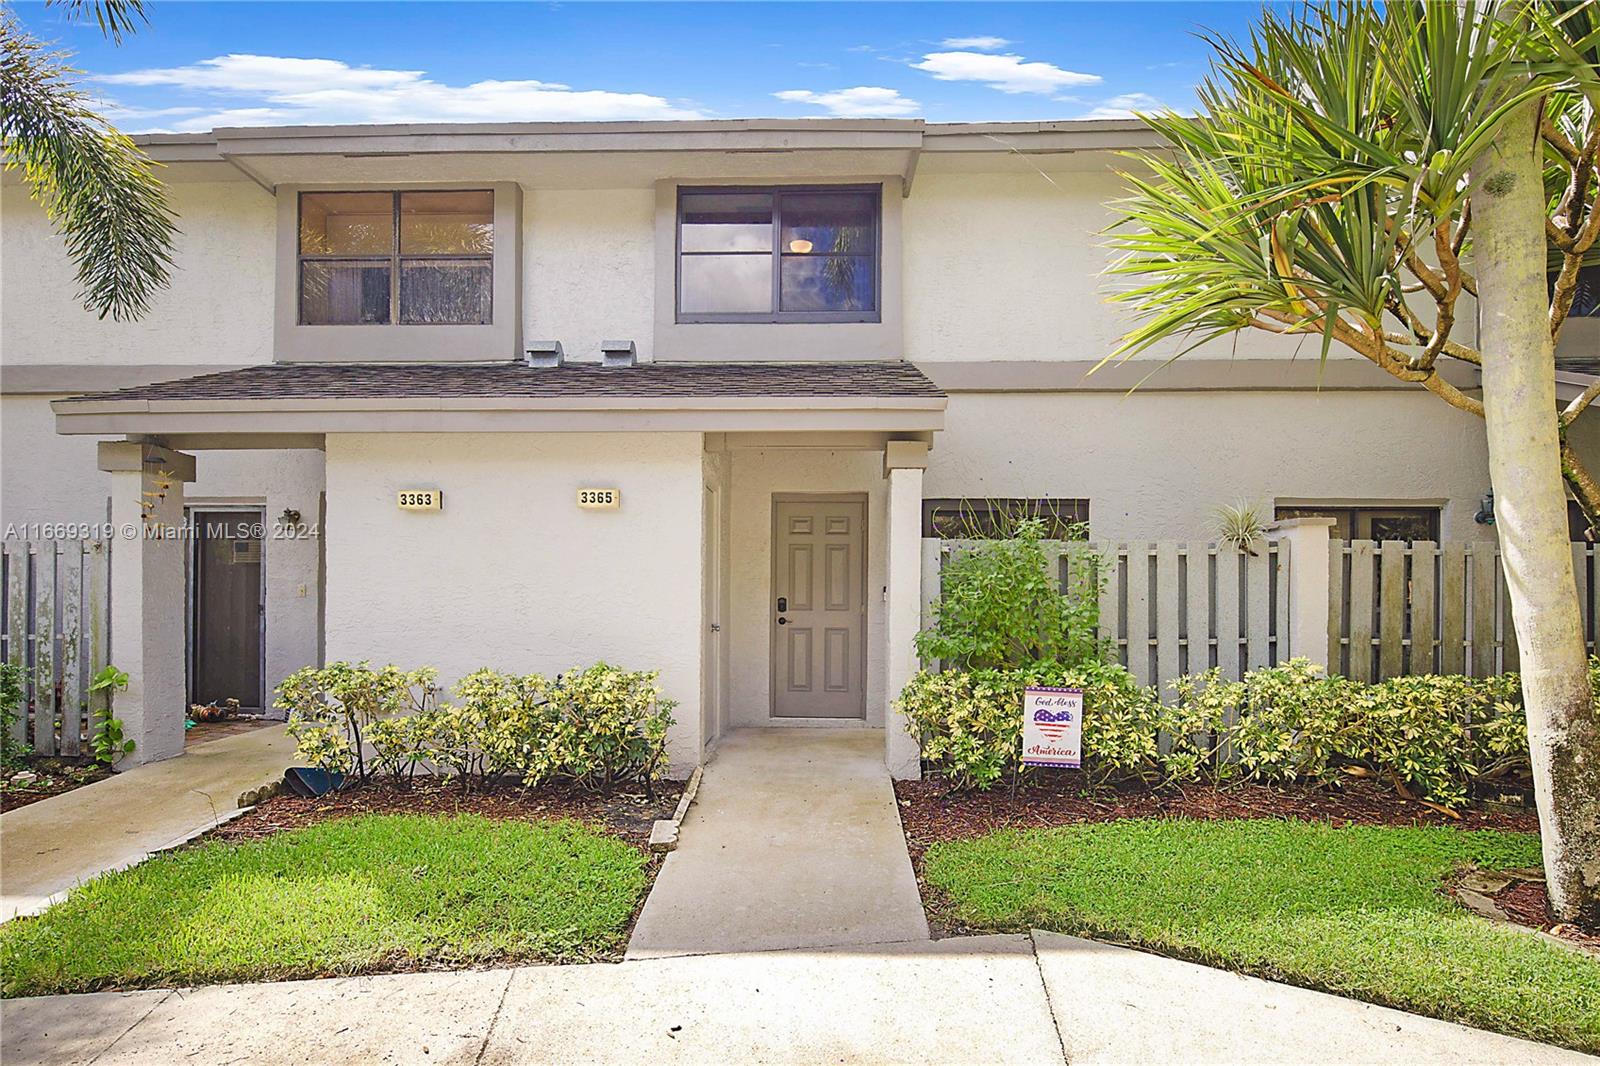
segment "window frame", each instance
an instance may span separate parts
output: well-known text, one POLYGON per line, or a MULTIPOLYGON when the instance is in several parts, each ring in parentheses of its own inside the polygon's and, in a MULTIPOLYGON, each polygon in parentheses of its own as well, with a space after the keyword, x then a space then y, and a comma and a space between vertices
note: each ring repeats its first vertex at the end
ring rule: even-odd
POLYGON ((881 183, 825 184, 792 185, 676 186, 673 224, 673 322, 680 324, 880 323, 882 319, 883 295, 883 187, 881 183), (821 193, 863 193, 871 196, 873 232, 870 255, 873 273, 873 308, 861 311, 783 311, 781 306, 783 199, 791 195, 811 195, 821 193), (767 312, 686 312, 682 310, 682 269, 685 256, 728 254, 713 252, 685 252, 683 248, 683 200, 686 195, 719 195, 759 194, 772 196, 772 246, 768 254, 771 264, 771 290, 772 310, 767 312))
MULTIPOLYGON (((1370 519, 1388 517, 1419 518, 1427 520, 1431 527, 1431 536, 1420 540, 1438 543, 1442 529, 1443 506, 1435 504, 1344 504, 1280 503, 1274 505, 1274 519, 1286 520, 1282 511, 1314 512, 1314 515, 1296 514, 1288 518, 1311 517, 1343 518, 1351 534, 1348 540, 1372 540, 1371 536, 1361 536, 1362 518, 1370 533, 1370 519)), ((1336 530, 1330 532, 1334 539, 1338 539, 1336 530)))
POLYGON ((432 326, 485 328, 495 325, 495 245, 500 238, 496 232, 497 194, 493 188, 451 188, 367 188, 301 189, 295 193, 294 242, 295 325, 299 327, 396 327, 432 326), (401 249, 402 231, 401 197, 410 193, 481 193, 490 196, 491 249, 486 253, 403 253, 401 249), (408 322, 402 316, 400 297, 402 263, 431 260, 467 260, 486 263, 489 267, 487 292, 489 317, 484 322, 408 322), (368 254, 307 254, 302 249, 304 197, 340 194, 389 195, 391 200, 391 243, 388 255, 368 254), (305 316, 305 265, 310 262, 377 264, 381 262, 389 265, 389 319, 382 322, 308 322, 305 316))
MULTIPOLYGON (((939 536, 935 523, 936 515, 941 511, 953 510, 958 517, 965 511, 973 514, 969 521, 981 514, 979 521, 994 522, 997 515, 1002 518, 1013 517, 1009 512, 1027 510, 1029 517, 1043 518, 1047 521, 1068 522, 1081 525, 1088 531, 1091 511, 1091 500, 1087 497, 951 497, 947 498, 923 498, 921 512, 921 530, 924 539, 952 539, 939 536)), ((990 535, 976 538, 952 538, 957 539, 1000 539, 990 535)))

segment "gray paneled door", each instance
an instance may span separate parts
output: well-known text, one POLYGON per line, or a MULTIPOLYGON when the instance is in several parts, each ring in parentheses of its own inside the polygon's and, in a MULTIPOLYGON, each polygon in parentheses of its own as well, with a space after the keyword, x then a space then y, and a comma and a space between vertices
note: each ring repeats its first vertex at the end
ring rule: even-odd
POLYGON ((262 516, 260 512, 196 510, 191 514, 197 530, 193 563, 193 652, 191 698, 196 703, 219 703, 228 698, 238 699, 243 708, 262 709, 263 613, 262 516))
POLYGON ((816 718, 863 718, 865 714, 865 608, 866 506, 864 497, 829 497, 809 499, 778 499, 774 501, 772 635, 772 716, 777 717, 816 718))

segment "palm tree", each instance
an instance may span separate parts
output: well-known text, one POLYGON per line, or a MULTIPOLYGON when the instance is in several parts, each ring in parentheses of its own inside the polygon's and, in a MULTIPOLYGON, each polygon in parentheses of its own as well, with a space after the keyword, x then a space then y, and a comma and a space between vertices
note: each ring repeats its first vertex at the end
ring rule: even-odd
POLYGON ((1566 430, 1600 392, 1600 383, 1561 410, 1555 395, 1554 347, 1577 287, 1578 269, 1600 246, 1600 0, 1472 0, 1452 2, 1342 0, 1309 4, 1286 16, 1267 10, 1244 45, 1213 38, 1213 76, 1201 87, 1201 116, 1148 116, 1172 149, 1143 154, 1111 241, 1122 254, 1111 272, 1129 284, 1114 296, 1139 318, 1111 358, 1126 358, 1176 337, 1194 344, 1247 329, 1311 338, 1325 358, 1335 342, 1485 422, 1497 522, 1521 658, 1525 703, 1549 888, 1558 916, 1600 926, 1600 722, 1591 691, 1568 538, 1565 482, 1591 519, 1600 518, 1600 488, 1565 440, 1566 430), (1482 398, 1447 381, 1438 366, 1451 360, 1481 369, 1482 398), (1457 326, 1472 315, 1465 296, 1476 300, 1480 329, 1470 344, 1457 326))
MULTIPOLYGON (((22 28, 11 12, 0 9, 0 145, 6 169, 20 169, 34 199, 41 205, 64 240, 69 258, 75 264, 82 302, 87 310, 119 321, 135 319, 147 312, 153 295, 168 284, 175 224, 173 215, 150 158, 94 110, 87 94, 75 86, 67 55, 53 50, 22 28)), ((94 20, 105 34, 118 43, 145 20, 141 0, 49 0, 75 20, 94 20)))

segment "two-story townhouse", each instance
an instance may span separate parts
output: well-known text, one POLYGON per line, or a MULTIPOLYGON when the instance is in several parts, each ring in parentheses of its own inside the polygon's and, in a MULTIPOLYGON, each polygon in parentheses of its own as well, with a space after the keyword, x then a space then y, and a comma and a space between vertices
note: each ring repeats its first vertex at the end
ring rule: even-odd
MULTIPOLYGON (((1205 538, 1215 506, 1243 498, 1333 516, 1348 537, 1492 538, 1474 518, 1489 487, 1482 423, 1350 356, 1262 336, 1206 346, 1163 368, 1164 351, 1091 374, 1128 323, 1105 299, 1103 238, 1124 149, 1155 146, 1149 130, 1127 121, 985 124, 815 120, 234 129, 139 139, 162 164, 181 226, 172 285, 142 322, 118 325, 83 312, 58 240, 21 186, 4 186, 2 241, 3 524, 109 523, 113 657, 134 682, 118 706, 143 760, 177 753, 186 703, 231 696, 258 707, 291 669, 334 658, 437 665, 446 684, 478 666, 553 671, 600 659, 655 670, 680 709, 670 741, 674 768, 689 768, 731 727, 857 723, 886 729, 886 759, 895 774, 916 774, 916 749, 892 720, 892 697, 911 670, 921 597, 921 538, 1005 506, 1087 521, 1098 539, 1205 538), (197 536, 155 539, 146 532, 189 516, 197 536)), ((1600 318, 1570 324, 1562 355, 1600 357, 1600 318)), ((1574 427, 1585 451, 1600 453, 1595 414, 1574 427)))

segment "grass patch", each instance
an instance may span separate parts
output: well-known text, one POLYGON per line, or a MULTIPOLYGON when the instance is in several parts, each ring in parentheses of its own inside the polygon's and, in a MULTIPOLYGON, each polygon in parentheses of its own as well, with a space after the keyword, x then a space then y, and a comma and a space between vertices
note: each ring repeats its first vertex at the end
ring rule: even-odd
POLYGON ((628 844, 575 821, 536 822, 486 819, 478 816, 368 815, 329 821, 246 843, 206 842, 93 880, 41 915, 0 925, 0 975, 6 996, 214 982, 294 978, 496 960, 571 961, 618 951, 646 881, 646 857, 628 844))
POLYGON ((1005 930, 1033 927, 1135 943, 1199 962, 1305 985, 1462 1023, 1590 1051, 1600 1051, 1600 962, 1470 914, 1438 890, 1450 871, 1469 862, 1489 869, 1539 865, 1539 844, 1534 834, 1428 828, 1345 827, 1274 820, 1205 821, 1132 819, 1052 829, 1004 830, 974 839, 935 843, 925 854, 924 879, 947 895, 955 917, 969 926, 1005 930))

